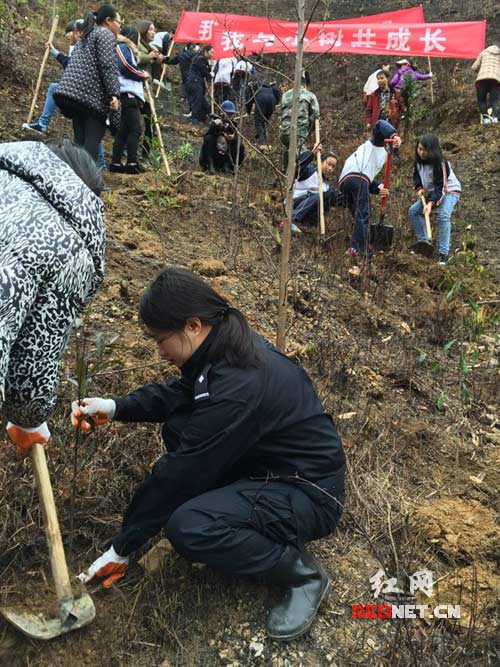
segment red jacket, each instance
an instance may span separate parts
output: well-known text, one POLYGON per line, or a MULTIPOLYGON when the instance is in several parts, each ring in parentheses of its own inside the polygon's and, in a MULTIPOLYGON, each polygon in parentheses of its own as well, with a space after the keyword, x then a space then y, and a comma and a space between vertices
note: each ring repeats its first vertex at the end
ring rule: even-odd
MULTIPOLYGON (((401 94, 390 85, 391 96, 390 97, 388 113, 389 114, 388 121, 398 130, 402 114, 407 111, 406 110, 401 94)), ((368 96, 365 112, 365 123, 373 126, 379 119, 381 109, 380 98, 380 89, 377 89, 376 91, 368 96)))

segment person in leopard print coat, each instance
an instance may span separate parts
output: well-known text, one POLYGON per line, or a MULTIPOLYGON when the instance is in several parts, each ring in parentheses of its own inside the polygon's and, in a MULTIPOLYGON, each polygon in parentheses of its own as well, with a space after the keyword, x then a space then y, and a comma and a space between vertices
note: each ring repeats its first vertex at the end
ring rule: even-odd
POLYGON ((0 144, 0 415, 7 423, 7 431, 20 451, 26 452, 34 442, 46 442, 50 436, 46 422, 54 410, 61 357, 66 346, 73 321, 102 282, 104 269, 105 232, 102 201, 97 196, 104 187, 99 169, 88 153, 68 140, 48 145, 37 142, 16 142, 0 144))

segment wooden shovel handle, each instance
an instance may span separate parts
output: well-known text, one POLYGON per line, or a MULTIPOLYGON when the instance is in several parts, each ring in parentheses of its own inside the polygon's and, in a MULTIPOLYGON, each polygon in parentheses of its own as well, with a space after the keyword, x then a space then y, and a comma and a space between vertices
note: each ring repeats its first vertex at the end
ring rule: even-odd
POLYGON ((73 597, 57 514, 46 460, 44 447, 40 444, 34 444, 30 450, 30 455, 35 477, 39 500, 42 512, 53 578, 55 583, 57 597, 59 601, 73 597))
POLYGON ((147 78, 144 83, 146 94, 147 99, 150 105, 151 109, 152 125, 153 123, 158 140, 160 148, 160 152, 167 176, 171 176, 171 173, 165 149, 162 135, 157 114, 153 96, 147 78))
POLYGON ((432 232, 429 214, 425 211, 425 208, 427 203, 424 195, 422 193, 420 196, 424 210, 424 215, 426 230, 427 241, 432 241, 432 232))
MULTIPOLYGON (((317 151, 317 163, 318 183, 319 205, 320 238, 325 239, 325 226, 324 209, 323 186, 323 178, 321 166, 321 151, 317 151)), ((319 119, 315 119, 315 140, 316 144, 320 144, 320 130, 319 119)))
MULTIPOLYGON (((50 47, 46 47, 40 68, 38 77, 30 109, 28 116, 27 123, 31 123, 34 113, 39 92, 44 71, 50 51, 50 47)), ((53 20, 52 26, 49 34, 48 43, 52 43, 54 38, 58 23, 59 18, 57 14, 53 20)))

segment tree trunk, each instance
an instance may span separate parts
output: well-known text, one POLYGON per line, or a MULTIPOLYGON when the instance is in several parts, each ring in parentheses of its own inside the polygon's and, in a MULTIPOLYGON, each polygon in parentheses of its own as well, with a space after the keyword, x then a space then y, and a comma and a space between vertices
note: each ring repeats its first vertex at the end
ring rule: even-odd
POLYGON ((286 211, 287 218, 283 232, 281 256, 278 313, 277 340, 276 345, 284 353, 286 345, 287 313, 287 305, 290 249, 291 243, 291 227, 293 204, 293 190, 295 177, 297 140, 298 103, 301 85, 303 56, 304 20, 305 12, 305 0, 297 0, 298 28, 297 36, 298 40, 297 45, 294 82, 292 103, 291 128, 289 143, 289 156, 287 174, 286 211))

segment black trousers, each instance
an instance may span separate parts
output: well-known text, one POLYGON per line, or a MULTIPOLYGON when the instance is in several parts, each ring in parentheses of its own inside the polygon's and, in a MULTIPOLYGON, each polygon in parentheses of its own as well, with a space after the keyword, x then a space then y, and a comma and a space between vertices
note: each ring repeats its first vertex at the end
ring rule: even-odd
POLYGON ((280 560, 285 548, 289 543, 301 550, 305 543, 328 535, 335 529, 340 515, 338 503, 334 500, 321 504, 315 502, 303 491, 295 485, 277 481, 242 479, 224 487, 207 492, 183 504, 173 512, 165 529, 166 535, 178 553, 190 561, 203 563, 228 573, 240 575, 255 575, 264 574, 280 560))
POLYGON ((74 133, 74 140, 76 144, 83 146, 94 159, 97 163, 98 148, 104 136, 106 129, 106 125, 104 121, 92 116, 81 114, 75 114, 72 118, 73 129, 74 133))
POLYGON ((223 102, 227 100, 234 101, 234 92, 230 84, 221 82, 214 83, 214 98, 216 103, 220 105, 223 102))
POLYGON ((488 107, 491 106, 493 117, 499 118, 499 115, 500 83, 493 79, 484 79, 476 82, 476 88, 478 104, 481 114, 488 114, 488 107), (489 105, 488 102, 488 94, 489 96, 489 105))
POLYGON ((189 77, 186 86, 186 91, 188 95, 189 104, 193 119, 204 121, 210 112, 210 106, 206 97, 205 80, 197 77, 189 77))
POLYGON ((126 95, 121 95, 121 115, 120 126, 113 145, 112 158, 112 162, 116 164, 120 164, 122 157, 124 148, 127 147, 127 163, 137 163, 137 152, 142 130, 141 119, 140 100, 136 98, 130 98, 126 95))
POLYGON ((255 101, 254 119, 256 132, 256 136, 259 145, 263 145, 267 144, 267 126, 275 108, 275 97, 271 92, 269 95, 265 94, 257 94, 255 101))

